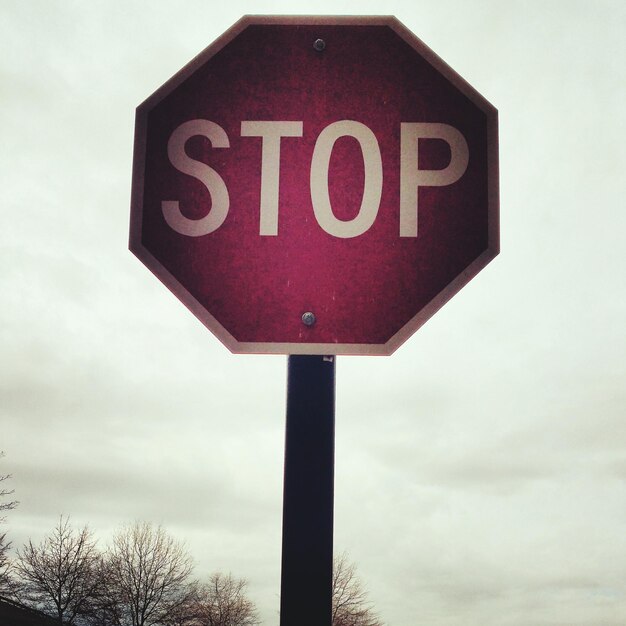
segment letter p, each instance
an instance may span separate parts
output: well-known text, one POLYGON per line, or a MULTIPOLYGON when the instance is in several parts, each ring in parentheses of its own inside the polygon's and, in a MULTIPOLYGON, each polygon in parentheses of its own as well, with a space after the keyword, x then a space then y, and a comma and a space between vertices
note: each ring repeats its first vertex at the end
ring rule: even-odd
POLYGON ((401 123, 401 155, 400 178, 400 237, 418 237, 418 194, 419 187, 428 186, 447 186, 459 180, 466 170, 469 162, 469 151, 467 143, 463 135, 455 128, 449 125, 440 123, 401 123), (442 139, 450 146, 451 154, 450 162, 446 168, 439 170, 420 170, 418 166, 418 156, 419 142, 420 138, 429 139, 442 139))

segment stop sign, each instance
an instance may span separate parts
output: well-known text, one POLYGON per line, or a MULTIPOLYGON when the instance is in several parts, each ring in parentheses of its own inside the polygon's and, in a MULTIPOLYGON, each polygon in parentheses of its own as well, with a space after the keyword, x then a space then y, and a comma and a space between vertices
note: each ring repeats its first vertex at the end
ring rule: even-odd
POLYGON ((131 216, 130 248, 232 352, 311 354, 390 354, 499 252, 497 111, 467 83, 394 18, 264 17, 244 17, 137 108, 131 216))

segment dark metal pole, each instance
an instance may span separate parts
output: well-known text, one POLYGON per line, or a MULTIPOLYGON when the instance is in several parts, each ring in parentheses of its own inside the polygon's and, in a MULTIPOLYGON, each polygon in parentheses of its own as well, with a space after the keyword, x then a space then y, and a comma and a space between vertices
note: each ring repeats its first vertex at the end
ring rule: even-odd
POLYGON ((334 449, 335 357, 291 355, 288 361, 287 405, 284 483, 280 626, 331 626, 332 610, 333 512, 334 496, 334 449))

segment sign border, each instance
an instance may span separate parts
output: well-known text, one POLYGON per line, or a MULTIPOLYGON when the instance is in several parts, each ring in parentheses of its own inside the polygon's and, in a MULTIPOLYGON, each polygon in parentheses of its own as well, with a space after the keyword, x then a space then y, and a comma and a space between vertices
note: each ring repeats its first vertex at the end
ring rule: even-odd
POLYGON ((131 202, 129 250, 234 354, 362 355, 387 356, 392 354, 447 302, 498 255, 500 250, 499 231, 498 111, 486 99, 394 16, 349 16, 245 15, 146 99, 136 109, 131 202), (240 342, 221 325, 142 244, 141 239, 147 134, 147 119, 149 111, 179 86, 186 79, 250 25, 285 25, 298 26, 315 25, 388 26, 481 110, 485 113, 487 121, 488 237, 488 248, 384 344, 240 342))

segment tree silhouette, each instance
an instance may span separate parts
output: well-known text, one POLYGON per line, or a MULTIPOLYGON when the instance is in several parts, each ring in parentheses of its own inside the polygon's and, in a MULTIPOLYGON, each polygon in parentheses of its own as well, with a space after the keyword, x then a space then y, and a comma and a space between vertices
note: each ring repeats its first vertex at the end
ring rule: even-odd
POLYGON ((118 626, 149 626, 171 622, 178 608, 189 603, 190 588, 188 581, 192 568, 192 561, 181 544, 174 541, 161 526, 155 527, 148 523, 138 522, 123 529, 115 535, 107 560, 107 591, 109 611, 118 626))
MULTIPOLYGON (((7 539, 6 533, 0 533, 0 594, 5 595, 10 595, 12 590, 11 585, 11 562, 8 554, 11 544, 7 539)), ((4 499, 14 493, 14 490, 0 488, 0 511, 4 512, 15 508, 19 502, 12 500, 5 503, 4 499)), ((0 475, 0 484, 11 477, 9 474, 0 475)), ((6 518, 3 514, 0 518, 0 523, 4 522, 6 518)), ((4 452, 0 452, 0 458, 4 457, 4 452)))
POLYGON ((372 604, 367 600, 367 594, 356 574, 356 566, 348 561, 347 555, 344 553, 335 557, 333 565, 332 592, 332 626, 382 626, 382 623, 374 612, 372 604))
POLYGON ((57 618, 59 623, 68 626, 76 625, 78 617, 90 614, 95 600, 101 591, 101 558, 91 531, 86 526, 79 530, 75 530, 71 527, 69 519, 61 517, 57 525, 50 534, 37 546, 30 540, 18 553, 18 557, 15 567, 19 577, 19 593, 27 603, 57 618))
POLYGON ((260 623, 254 605, 245 595, 246 581, 242 579, 234 579, 231 574, 214 573, 210 578, 209 582, 199 587, 197 597, 195 626, 255 626, 260 623))

